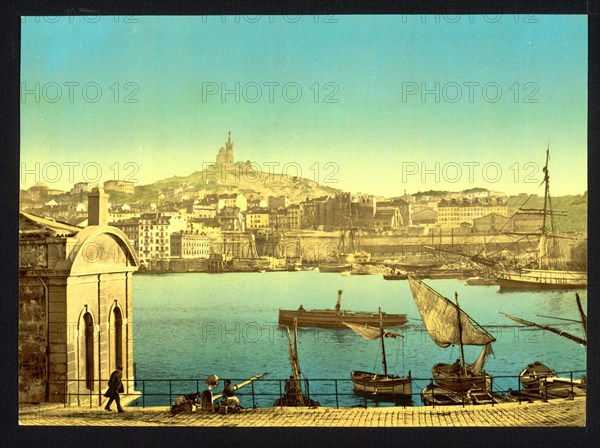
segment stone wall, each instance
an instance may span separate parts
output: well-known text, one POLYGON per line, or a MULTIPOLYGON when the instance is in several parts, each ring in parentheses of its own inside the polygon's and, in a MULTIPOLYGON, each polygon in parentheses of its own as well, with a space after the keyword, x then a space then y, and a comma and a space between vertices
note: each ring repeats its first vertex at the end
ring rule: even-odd
POLYGON ((47 298, 45 284, 39 278, 21 278, 19 288, 19 340, 18 344, 19 360, 19 402, 42 402, 46 400, 47 392, 48 341, 47 336, 47 298))

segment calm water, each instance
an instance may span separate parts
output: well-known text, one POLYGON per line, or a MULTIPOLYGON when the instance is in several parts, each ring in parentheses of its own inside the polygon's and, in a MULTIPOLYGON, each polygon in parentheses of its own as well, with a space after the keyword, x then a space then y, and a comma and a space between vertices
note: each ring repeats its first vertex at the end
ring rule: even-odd
MULTIPOLYGON (((410 322, 400 329, 405 337, 386 341, 388 372, 404 376, 410 369, 413 377, 413 393, 417 393, 428 384, 432 366, 439 362, 452 362, 460 356, 459 347, 439 348, 422 329, 420 316, 411 295, 407 281, 384 281, 381 276, 346 276, 304 271, 300 272, 213 274, 196 273, 155 275, 136 275, 134 282, 134 356, 138 379, 198 379, 200 391, 204 388, 203 379, 210 374, 241 381, 259 373, 269 372, 265 379, 254 383, 255 393, 272 393, 277 396, 255 397, 257 406, 270 406, 278 396, 280 386, 278 380, 288 378, 291 372, 286 331, 277 325, 278 309, 297 309, 301 303, 307 309, 334 307, 338 289, 344 290, 342 308, 357 311, 377 311, 379 306, 387 313, 406 313, 410 322)), ((498 310, 540 323, 562 323, 539 315, 579 319, 574 291, 514 292, 500 293, 497 286, 468 286, 457 280, 425 280, 428 284, 447 297, 454 298, 454 291, 458 292, 461 306, 471 317, 488 329, 498 340, 493 345, 495 355, 487 359, 486 371, 495 377, 494 390, 517 389, 516 375, 529 363, 538 360, 559 372, 586 369, 585 349, 566 339, 544 331, 529 331, 517 328, 512 321, 497 313, 498 310)), ((382 371, 380 342, 364 340, 349 330, 300 329, 299 334, 299 360, 303 377, 310 379, 310 393, 335 393, 334 381, 312 381, 319 379, 344 379, 338 383, 339 404, 347 406, 364 404, 364 398, 353 394, 349 375, 352 370, 382 371)), ((145 405, 167 405, 170 396, 150 396, 151 393, 169 394, 169 383, 162 382, 145 382, 145 405)), ((196 391, 196 381, 172 383, 170 392, 174 395, 196 391)), ((243 406, 252 407, 251 392, 250 386, 239 391, 243 406)), ((466 362, 473 362, 481 350, 477 347, 465 347, 466 362)), ((578 335, 582 334, 581 325, 562 324, 560 328, 578 335)), ((335 396, 314 396, 323 405, 336 405, 335 396)), ((587 304, 586 290, 579 291, 585 308, 587 304)), ((414 405, 421 405, 420 397, 415 396, 414 405)))

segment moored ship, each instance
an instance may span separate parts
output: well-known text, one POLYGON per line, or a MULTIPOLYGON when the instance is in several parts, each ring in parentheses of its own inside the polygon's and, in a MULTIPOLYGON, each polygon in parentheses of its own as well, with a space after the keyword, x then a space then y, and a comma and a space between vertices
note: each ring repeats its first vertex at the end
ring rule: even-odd
MULTIPOLYGON (((378 326, 380 322, 379 312, 349 311, 341 309, 341 302, 342 290, 338 290, 338 297, 335 309, 307 310, 301 305, 299 309, 295 310, 279 310, 279 325, 293 325, 295 319, 297 319, 297 325, 300 327, 343 328, 347 328, 343 322, 359 325, 369 325, 378 326)), ((406 314, 389 314, 381 312, 381 316, 383 325, 389 327, 395 327, 404 325, 407 321, 406 314)))

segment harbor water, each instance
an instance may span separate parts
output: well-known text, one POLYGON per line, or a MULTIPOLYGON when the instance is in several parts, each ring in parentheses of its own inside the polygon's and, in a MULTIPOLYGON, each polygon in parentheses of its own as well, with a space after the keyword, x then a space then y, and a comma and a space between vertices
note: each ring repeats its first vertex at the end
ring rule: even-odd
MULTIPOLYGON (((433 342, 424 328, 407 281, 386 281, 379 275, 346 276, 315 271, 292 272, 207 274, 199 273, 148 275, 136 274, 134 278, 133 337, 137 384, 136 389, 145 392, 144 405, 167 405, 176 395, 205 389, 203 379, 212 374, 238 382, 258 374, 269 372, 264 378, 238 391, 244 407, 273 405, 291 372, 286 329, 278 326, 278 309, 296 309, 302 304, 306 310, 334 308, 338 289, 343 289, 342 308, 346 310, 376 312, 380 306, 383 312, 407 314, 408 324, 396 329, 405 338, 385 339, 388 373, 413 376, 413 405, 421 405, 419 391, 430 383, 432 365, 441 362, 450 363, 461 356, 459 346, 440 348, 433 342)), ((540 361, 558 372, 578 371, 574 377, 582 377, 586 368, 586 352, 584 347, 550 332, 522 328, 496 311, 501 311, 538 323, 555 325, 568 332, 582 336, 582 325, 552 318, 580 320, 574 293, 579 292, 585 310, 587 306, 587 290, 499 292, 499 286, 469 286, 459 280, 424 280, 427 284, 452 300, 457 291, 461 308, 495 337, 494 354, 487 359, 485 370, 494 377, 493 390, 500 391, 518 388, 518 374, 529 363, 540 361)), ((380 342, 362 339, 349 329, 300 328, 298 348, 302 377, 308 379, 310 397, 327 406, 393 405, 393 402, 374 402, 372 398, 354 394, 349 373, 353 370, 382 372, 380 342)), ((465 360, 472 363, 481 351, 481 347, 465 347, 465 360)))

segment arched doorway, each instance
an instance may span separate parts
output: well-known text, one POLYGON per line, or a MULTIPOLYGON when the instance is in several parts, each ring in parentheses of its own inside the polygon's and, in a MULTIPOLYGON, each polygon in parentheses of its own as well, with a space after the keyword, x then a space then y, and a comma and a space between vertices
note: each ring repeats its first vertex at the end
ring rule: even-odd
POLYGON ((121 309, 119 307, 115 307, 113 311, 114 325, 114 367, 123 366, 123 322, 121 309))
POLYGON ((86 388, 90 390, 94 390, 94 340, 95 330, 92 315, 88 312, 86 312, 83 317, 85 329, 84 328, 85 336, 85 376, 86 388))

